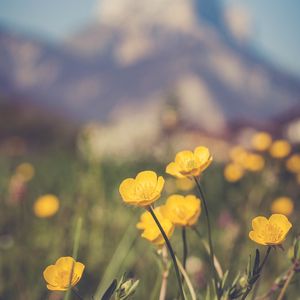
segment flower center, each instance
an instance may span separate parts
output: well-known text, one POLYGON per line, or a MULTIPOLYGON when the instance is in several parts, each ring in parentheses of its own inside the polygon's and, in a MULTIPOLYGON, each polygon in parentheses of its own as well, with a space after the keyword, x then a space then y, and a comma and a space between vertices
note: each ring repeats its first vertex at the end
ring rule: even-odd
POLYGON ((282 229, 278 226, 274 224, 269 224, 271 223, 267 224, 263 231, 262 230, 262 235, 266 241, 266 242, 273 243, 274 243, 281 239, 283 233, 282 229))

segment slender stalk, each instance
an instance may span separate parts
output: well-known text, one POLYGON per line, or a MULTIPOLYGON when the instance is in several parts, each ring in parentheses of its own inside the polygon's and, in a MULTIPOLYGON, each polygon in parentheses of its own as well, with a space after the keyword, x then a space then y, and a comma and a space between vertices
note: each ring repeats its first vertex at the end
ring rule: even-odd
POLYGON ((185 270, 181 264, 177 257, 176 258, 178 265, 179 268, 185 280, 187 286, 189 290, 192 300, 197 300, 195 291, 187 274, 185 270))
POLYGON ((259 270, 259 274, 261 272, 267 260, 269 255, 272 248, 270 245, 267 249, 265 256, 258 270, 259 270))
POLYGON ((169 271, 168 264, 168 255, 166 246, 164 245, 162 249, 162 262, 163 266, 162 279, 161 287, 160 291, 159 300, 165 300, 166 296, 168 280, 169 271))
POLYGON ((183 255, 182 264, 184 269, 186 269, 186 263, 188 252, 188 250, 187 235, 186 228, 184 227, 182 227, 182 234, 183 250, 183 255))
MULTIPOLYGON (((83 222, 82 217, 78 217, 76 224, 75 231, 73 248, 72 255, 73 259, 76 261, 78 254, 80 238, 81 233, 82 223, 83 222)), ((65 294, 64 299, 65 300, 69 300, 71 291, 72 290, 71 283, 74 271, 74 262, 72 265, 71 273, 70 271, 69 287, 65 294)))
POLYGON ((182 300, 185 300, 185 298, 182 285, 180 274, 177 263, 175 255, 173 249, 169 240, 159 221, 156 216, 151 206, 148 206, 147 209, 153 218, 157 225, 165 241, 166 245, 168 249, 173 262, 174 267, 178 283, 179 286, 180 296, 182 300))
POLYGON ((278 300, 282 300, 291 281, 295 273, 295 271, 293 267, 292 269, 290 269, 287 275, 286 281, 285 282, 283 286, 277 299, 278 300))
POLYGON ((215 268, 214 261, 214 252, 212 240, 211 226, 210 221, 208 209, 207 204, 204 193, 202 190, 200 183, 197 178, 198 177, 193 177, 199 191, 201 199, 203 202, 205 214, 206 216, 208 233, 208 237, 210 252, 210 259, 212 271, 214 279, 214 283, 218 300, 220 300, 220 296, 219 289, 218 284, 219 286, 219 278, 215 268))

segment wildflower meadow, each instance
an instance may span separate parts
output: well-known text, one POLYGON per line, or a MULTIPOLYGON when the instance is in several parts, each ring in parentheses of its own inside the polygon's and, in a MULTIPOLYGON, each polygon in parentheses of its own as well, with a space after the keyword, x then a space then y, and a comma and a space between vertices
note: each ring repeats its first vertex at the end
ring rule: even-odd
POLYGON ((163 156, 148 155, 118 159, 106 157, 98 158, 90 151, 88 139, 79 139, 80 147, 71 154, 63 149, 52 149, 51 153, 29 153, 14 155, 8 152, 0 162, 1 168, 0 185, 1 189, 0 282, 0 299, 48 299, 55 300, 86 299, 190 300, 227 300, 232 299, 267 300, 300 299, 299 279, 300 263, 299 213, 300 157, 297 147, 286 140, 273 138, 268 132, 257 132, 252 134, 247 146, 237 143, 223 150, 225 159, 216 159, 213 150, 200 140, 195 141, 194 148, 188 147, 177 150, 165 146, 163 156))

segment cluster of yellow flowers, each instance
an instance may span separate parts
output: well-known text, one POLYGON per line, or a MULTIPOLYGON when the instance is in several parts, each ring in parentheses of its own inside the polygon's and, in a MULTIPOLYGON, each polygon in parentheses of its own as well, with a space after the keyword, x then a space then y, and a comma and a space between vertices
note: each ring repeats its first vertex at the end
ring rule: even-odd
MULTIPOLYGON (((230 158, 230 162, 225 166, 224 171, 224 176, 227 181, 232 182, 236 182, 240 180, 244 175, 245 171, 256 172, 261 171, 265 166, 265 158, 263 154, 268 152, 271 157, 275 159, 282 159, 286 158, 290 155, 291 151, 291 146, 289 142, 283 139, 273 140, 270 134, 266 132, 257 132, 252 136, 251 143, 251 147, 252 151, 248 150, 241 146, 236 146, 232 148, 229 154, 230 158)), ((286 167, 290 172, 295 173, 300 184, 300 154, 294 154, 288 158, 286 162, 286 167)))
MULTIPOLYGON (((168 238, 172 235, 175 226, 193 226, 197 221, 201 212, 201 200, 193 195, 181 196, 183 195, 175 194, 168 197, 165 205, 160 206, 155 208, 154 212, 161 224, 168 238)), ((134 178, 128 178, 123 181, 119 187, 119 191, 123 200, 127 204, 135 205, 146 208, 160 198, 165 181, 162 176, 158 176, 155 172, 147 170, 141 172, 134 178)), ((206 147, 198 147, 193 151, 180 151, 176 156, 174 162, 169 163, 166 169, 166 173, 172 175, 181 180, 191 180, 193 176, 198 176, 209 166, 212 161, 212 157, 209 151, 206 147)), ((142 236, 156 245, 161 246, 165 242, 159 229, 156 225, 148 210, 141 215, 140 221, 137 225, 138 228, 143 230, 142 236)))
POLYGON ((240 146, 236 146, 231 149, 230 153, 230 157, 231 161, 225 166, 224 171, 224 176, 227 181, 232 182, 236 182, 241 179, 245 175, 245 171, 256 172, 260 171, 264 168, 265 164, 265 160, 262 155, 248 151, 240 146))

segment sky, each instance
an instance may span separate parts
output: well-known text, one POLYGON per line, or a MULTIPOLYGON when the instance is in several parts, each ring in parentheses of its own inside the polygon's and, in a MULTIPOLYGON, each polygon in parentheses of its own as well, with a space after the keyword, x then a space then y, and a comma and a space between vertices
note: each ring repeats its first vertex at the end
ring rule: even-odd
MULTIPOLYGON (((297 32, 300 27, 300 0, 222 0, 227 8, 233 5, 243 6, 248 12, 253 22, 253 33, 252 40, 255 48, 271 61, 280 67, 300 77, 300 59, 298 58, 300 51, 300 34, 297 32)), ((51 41, 58 42, 89 22, 94 15, 97 0, 53 0, 49 1, 41 0, 0 0, 0 25, 30 33, 51 41)))

